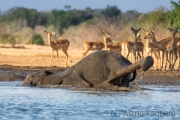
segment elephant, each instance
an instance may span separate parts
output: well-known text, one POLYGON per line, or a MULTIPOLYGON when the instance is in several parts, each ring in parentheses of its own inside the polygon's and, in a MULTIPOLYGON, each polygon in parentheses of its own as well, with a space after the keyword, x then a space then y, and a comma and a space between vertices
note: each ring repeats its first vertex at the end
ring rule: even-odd
POLYGON ((132 64, 129 60, 122 56, 121 54, 105 50, 102 50, 92 53, 78 62, 74 65, 66 69, 65 71, 56 73, 44 70, 29 74, 25 79, 22 84, 24 86, 36 86, 53 85, 57 85, 79 87, 91 88, 95 87, 97 88, 109 84, 113 86, 124 87, 129 87, 130 82, 131 82, 136 78, 137 72, 138 69, 142 69, 142 71, 146 71, 147 70, 152 66, 153 66, 154 62, 153 58, 150 56, 148 56, 135 63, 132 64))

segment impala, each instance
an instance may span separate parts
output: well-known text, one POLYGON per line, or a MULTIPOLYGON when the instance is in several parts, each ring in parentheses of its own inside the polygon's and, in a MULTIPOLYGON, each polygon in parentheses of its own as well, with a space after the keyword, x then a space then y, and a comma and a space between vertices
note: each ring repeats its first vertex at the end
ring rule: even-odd
POLYGON ((109 37, 111 37, 110 33, 105 30, 105 32, 101 31, 101 35, 103 36, 104 40, 105 49, 113 52, 121 53, 121 51, 122 49, 120 44, 119 43, 117 44, 113 44, 111 38, 109 37), (110 41, 112 42, 109 42, 110 41))
MULTIPOLYGON (((143 56, 144 44, 142 42, 138 42, 140 36, 140 32, 141 28, 137 29, 135 29, 131 27, 131 29, 135 36, 134 41, 135 42, 129 42, 127 46, 130 51, 133 52, 135 62, 139 61, 138 60, 138 56, 141 58, 139 59, 143 58, 143 56), (142 52, 142 56, 141 57, 140 52, 142 52)), ((129 54, 129 52, 127 56, 128 58, 129 54)))
MULTIPOLYGON (((148 54, 148 57, 150 55, 151 57, 153 53, 157 61, 156 62, 156 68, 154 69, 157 69, 157 66, 161 63, 160 50, 161 49, 159 49, 152 44, 149 40, 150 39, 145 39, 146 41, 145 49, 148 54)), ((149 33, 149 31, 145 31, 143 28, 143 30, 147 36, 149 33)))
POLYGON ((150 30, 148 34, 143 38, 147 39, 151 39, 152 40, 152 44, 156 47, 160 49, 162 51, 162 55, 161 59, 162 58, 161 62, 161 66, 160 70, 162 70, 164 61, 164 56, 166 56, 165 70, 166 70, 167 62, 169 63, 169 68, 174 69, 173 66, 174 68, 175 61, 172 65, 169 59, 169 56, 171 52, 175 53, 176 58, 177 60, 177 52, 172 52, 176 49, 173 48, 176 46, 177 46, 177 42, 179 42, 180 40, 179 38, 175 38, 175 34, 174 33, 174 37, 167 38, 159 41, 157 43, 157 41, 154 34, 154 30, 150 30))
POLYGON ((51 40, 51 36, 56 33, 54 32, 49 32, 45 31, 43 32, 47 33, 48 38, 48 42, 49 46, 51 49, 51 58, 49 66, 51 66, 52 62, 53 52, 56 51, 59 64, 60 67, 60 63, 58 54, 58 50, 62 50, 66 56, 65 66, 67 66, 68 55, 67 51, 70 43, 67 39, 62 38, 57 40, 51 40))
MULTIPOLYGON (((84 46, 85 52, 83 54, 82 58, 85 57, 89 50, 93 50, 91 51, 98 50, 102 50, 105 46, 103 42, 98 42, 86 41, 85 43, 84 41, 84 46)), ((107 41, 110 45, 112 41, 111 40, 107 40, 107 41)))

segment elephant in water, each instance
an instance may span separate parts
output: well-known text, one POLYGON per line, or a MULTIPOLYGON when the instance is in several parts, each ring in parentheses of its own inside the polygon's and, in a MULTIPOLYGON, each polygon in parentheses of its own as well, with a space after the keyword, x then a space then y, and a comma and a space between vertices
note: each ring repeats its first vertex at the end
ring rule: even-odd
POLYGON ((27 76, 23 82, 22 85, 27 86, 33 86, 54 85, 68 85, 78 87, 98 87, 105 86, 108 84, 115 86, 124 87, 128 87, 130 82, 134 80, 136 76, 136 72, 138 69, 142 69, 144 71, 148 70, 151 66, 153 66, 154 61, 152 57, 150 56, 146 57, 143 59, 137 62, 132 64, 131 62, 120 54, 117 53, 104 50, 102 50, 90 54, 90 55, 86 57, 74 65, 68 68, 64 71, 59 73, 53 73, 49 71, 41 71, 33 73, 27 76))

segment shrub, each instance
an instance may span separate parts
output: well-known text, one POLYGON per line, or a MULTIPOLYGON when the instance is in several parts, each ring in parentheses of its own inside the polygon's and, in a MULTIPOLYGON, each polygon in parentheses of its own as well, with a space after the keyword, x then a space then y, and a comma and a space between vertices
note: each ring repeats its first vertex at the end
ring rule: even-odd
POLYGON ((29 44, 44 45, 44 42, 41 35, 39 34, 34 34, 29 41, 29 44))
POLYGON ((13 34, 12 34, 5 33, 1 35, 0 38, 0 43, 5 44, 11 44, 13 48, 14 46, 15 48, 16 41, 13 34))

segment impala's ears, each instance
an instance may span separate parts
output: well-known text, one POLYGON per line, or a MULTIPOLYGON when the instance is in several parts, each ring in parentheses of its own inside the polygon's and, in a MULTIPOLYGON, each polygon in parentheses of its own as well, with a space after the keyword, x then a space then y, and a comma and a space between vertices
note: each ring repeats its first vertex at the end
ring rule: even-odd
POLYGON ((180 31, 177 27, 176 30, 176 32, 179 32, 180 31))
POLYGON ((170 29, 168 30, 172 32, 172 29, 171 28, 167 28, 170 29))
POLYGON ((153 29, 150 31, 154 33, 155 30, 153 29))
POLYGON ((134 29, 135 28, 131 27, 131 30, 134 31, 134 29))
POLYGON ((146 32, 145 29, 140 29, 144 32, 146 32))
POLYGON ((55 32, 52 32, 52 34, 55 34, 55 32))

